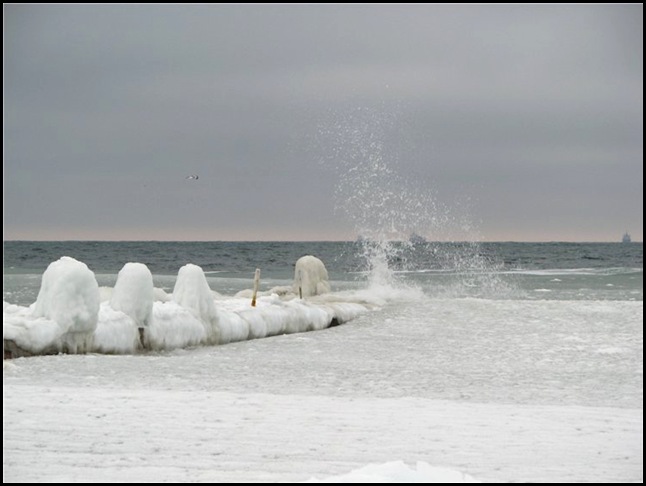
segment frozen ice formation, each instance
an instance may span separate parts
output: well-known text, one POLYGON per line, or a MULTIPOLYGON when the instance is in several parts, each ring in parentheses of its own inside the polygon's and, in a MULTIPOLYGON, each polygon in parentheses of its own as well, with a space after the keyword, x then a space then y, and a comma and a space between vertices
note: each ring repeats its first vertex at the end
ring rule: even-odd
POLYGON ((295 265, 295 274, 293 287, 294 293, 298 294, 304 297, 314 296, 330 292, 330 285, 328 279, 328 273, 322 261, 316 257, 308 255, 298 259, 295 265))
POLYGON ((260 293, 253 308, 246 292, 227 299, 212 291, 201 268, 190 263, 180 268, 172 294, 167 296, 161 289, 154 288, 152 274, 145 264, 127 262, 119 273, 114 288, 99 288, 93 272, 83 263, 65 256, 49 265, 42 278, 41 288, 36 303, 29 307, 22 307, 5 302, 3 332, 5 351, 11 357, 37 354, 98 352, 119 354, 132 353, 142 349, 165 350, 190 346, 223 344, 281 334, 318 330, 350 320, 374 307, 362 300, 354 301, 346 295, 331 295, 327 271, 321 259, 307 255, 296 261, 294 287, 283 287, 260 293))

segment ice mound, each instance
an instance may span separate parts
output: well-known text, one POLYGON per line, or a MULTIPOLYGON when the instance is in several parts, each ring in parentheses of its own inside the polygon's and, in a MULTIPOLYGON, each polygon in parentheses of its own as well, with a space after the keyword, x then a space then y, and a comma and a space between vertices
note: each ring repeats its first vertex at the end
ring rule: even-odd
POLYGON ((330 292, 330 286, 328 277, 328 273, 322 261, 316 257, 308 255, 298 259, 295 265, 295 274, 293 288, 294 293, 306 297, 318 295, 330 292))
POLYGON ((155 302, 153 306, 153 325, 146 329, 145 341, 146 347, 156 350, 168 350, 199 345, 213 341, 208 339, 206 327, 202 321, 190 310, 183 307, 175 301, 155 302))
POLYGON ((95 334, 94 350, 104 353, 126 353, 142 347, 146 344, 140 341, 145 337, 143 330, 152 324, 154 292, 152 275, 147 266, 140 263, 126 263, 119 273, 114 288, 107 291, 102 289, 102 297, 109 296, 109 302, 102 302, 99 313, 99 322, 95 334))
POLYGON ((3 313, 3 337, 6 350, 14 356, 20 356, 24 354, 45 354, 56 353, 60 351, 63 331, 56 321, 45 318, 38 318, 33 315, 33 305, 29 308, 5 303, 3 313))
POLYGON ((189 311, 199 320, 205 325, 206 339, 209 344, 219 344, 219 334, 218 317, 213 294, 211 290, 201 267, 193 264, 188 264, 180 268, 174 288, 172 296, 172 300, 189 311))
POLYGON ((99 320, 94 337, 94 346, 93 351, 108 354, 119 354, 130 353, 142 346, 137 324, 134 319, 122 311, 116 310, 107 302, 102 302, 99 311, 99 320))
POLYGON ((154 294, 153 278, 151 273, 146 265, 139 263, 126 263, 119 273, 112 294, 110 301, 110 306, 115 310, 120 311, 132 318, 138 327, 142 328, 150 325, 152 317, 152 313, 154 294))
POLYGON ((3 337, 10 340, 25 350, 32 353, 61 351, 72 353, 83 353, 91 350, 94 333, 97 326, 100 299, 98 284, 93 272, 83 263, 65 256, 49 265, 42 277, 41 286, 36 302, 28 308, 14 306, 4 310, 3 337))
MULTIPOLYGON (((295 265, 294 280, 292 286, 282 286, 274 287, 267 291, 256 293, 260 296, 277 296, 284 300, 288 300, 296 298, 304 298, 316 296, 331 292, 328 273, 323 262, 315 256, 307 255, 298 259, 295 265)), ((251 299, 253 295, 253 289, 246 289, 238 292, 235 296, 239 298, 247 298, 251 299)))

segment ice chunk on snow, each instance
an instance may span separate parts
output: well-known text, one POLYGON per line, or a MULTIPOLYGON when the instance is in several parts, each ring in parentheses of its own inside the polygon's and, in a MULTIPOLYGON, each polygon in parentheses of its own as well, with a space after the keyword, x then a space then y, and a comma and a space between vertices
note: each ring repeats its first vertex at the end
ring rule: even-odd
POLYGON ((201 267, 193 264, 188 264, 179 269, 177 280, 174 287, 172 300, 184 308, 188 310, 200 321, 204 324, 206 332, 206 342, 210 344, 218 344, 219 339, 218 316, 213 295, 205 276, 201 267))
POLYGON ((311 479, 306 482, 357 483, 474 483, 481 482, 468 475, 452 469, 441 467, 430 466, 429 463, 418 461, 416 469, 408 466, 402 461, 394 461, 382 464, 372 464, 343 475, 331 477, 324 480, 311 479))
POLYGON ((49 265, 42 277, 41 286, 36 303, 28 308, 16 306, 5 306, 3 314, 3 337, 16 343, 20 348, 34 353, 66 351, 72 353, 89 351, 92 346, 93 335, 97 326, 100 298, 98 285, 93 272, 83 263, 69 257, 63 257, 49 265))
POLYGON ((56 321, 64 332, 81 332, 94 331, 97 323, 99 306, 99 290, 94 274, 85 264, 70 257, 63 257, 49 265, 42 277, 41 287, 36 302, 33 313, 34 317, 45 317, 56 321))
POLYGON ((218 324, 220 333, 219 340, 219 344, 224 344, 246 340, 249 338, 249 323, 242 318, 238 313, 218 309, 218 324))
POLYGON ((103 296, 109 296, 109 302, 103 301, 100 308, 98 325, 94 337, 94 350, 103 353, 126 353, 133 352, 141 346, 138 328, 148 328, 152 323, 154 292, 152 275, 146 265, 139 263, 127 263, 119 272, 115 286, 110 292, 103 290, 103 296))
POLYGON ((61 338, 63 350, 74 353, 87 351, 91 347, 92 335, 97 326, 99 306, 100 301, 98 284, 93 272, 83 263, 65 256, 50 264, 43 275, 41 286, 33 311, 33 318, 45 318, 56 322, 61 329, 63 334, 61 338))
POLYGON ((122 354, 134 352, 139 346, 139 339, 138 326, 133 318, 121 311, 114 309, 111 305, 106 302, 102 302, 100 307, 99 316, 99 322, 94 337, 94 352, 122 354))
POLYGON ((33 317, 31 308, 13 305, 5 305, 3 313, 3 339, 13 341, 21 348, 34 353, 53 352, 58 352, 60 345, 60 339, 63 334, 61 327, 53 320, 41 317, 39 318, 33 317))
POLYGON ((115 310, 120 311, 127 315, 133 319, 137 327, 147 327, 151 322, 154 295, 153 290, 153 279, 151 273, 146 265, 139 263, 126 263, 119 273, 117 279, 110 301, 110 306, 115 310))
POLYGON ((314 256, 308 255, 300 258, 295 265, 295 274, 293 287, 294 293, 298 295, 300 289, 303 297, 318 295, 325 293, 330 292, 330 286, 328 277, 328 273, 322 261, 314 256))
POLYGON ((145 336, 147 347, 157 350, 170 350, 185 347, 198 345, 206 341, 207 335, 204 324, 189 310, 181 306, 175 302, 172 301, 168 302, 155 302, 153 306, 153 314, 152 325, 147 328, 145 336))

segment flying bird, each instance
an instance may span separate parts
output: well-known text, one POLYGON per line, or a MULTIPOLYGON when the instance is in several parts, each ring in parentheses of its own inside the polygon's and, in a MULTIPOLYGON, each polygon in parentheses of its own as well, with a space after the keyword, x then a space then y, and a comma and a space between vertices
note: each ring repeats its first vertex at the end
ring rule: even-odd
POLYGON ((198 180, 199 178, 199 176, 197 175, 190 175, 186 177, 186 179, 191 180, 198 180))

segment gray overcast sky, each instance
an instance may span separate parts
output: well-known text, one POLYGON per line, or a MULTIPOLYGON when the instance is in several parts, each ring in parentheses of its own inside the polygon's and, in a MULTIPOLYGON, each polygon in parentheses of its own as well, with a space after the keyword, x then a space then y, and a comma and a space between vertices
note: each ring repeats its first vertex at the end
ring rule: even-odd
POLYGON ((543 241, 548 240, 618 241, 627 229, 636 241, 643 239, 643 4, 611 5, 150 5, 4 5, 4 239, 231 240, 349 240, 371 225, 389 224, 436 239, 477 237, 487 240, 543 241))

